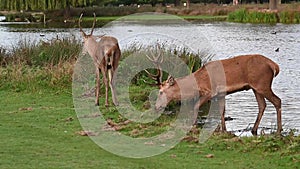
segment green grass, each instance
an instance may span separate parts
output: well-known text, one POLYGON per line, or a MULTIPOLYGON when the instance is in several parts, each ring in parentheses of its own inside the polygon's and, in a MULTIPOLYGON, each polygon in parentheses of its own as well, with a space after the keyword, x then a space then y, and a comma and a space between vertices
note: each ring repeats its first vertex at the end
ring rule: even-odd
MULTIPOLYGON (((122 17, 123 16, 101 16, 99 17, 100 16, 96 17, 96 20, 99 21, 110 21, 118 19, 122 17)), ((84 16, 83 19, 85 21, 93 21, 94 19, 94 17, 86 16, 84 16)), ((73 19, 78 19, 78 17, 77 17, 73 19)))
POLYGON ((186 20, 193 20, 208 21, 222 21, 226 20, 227 16, 227 15, 212 16, 208 15, 200 15, 190 16, 186 15, 188 16, 178 16, 186 20))
POLYGON ((272 12, 249 11, 247 9, 241 9, 237 10, 228 14, 227 22, 228 21, 232 22, 251 23, 268 23, 273 24, 278 22, 286 24, 296 24, 300 23, 300 15, 299 11, 283 11, 278 13, 272 12))
MULTIPOLYGON (((191 16, 187 15, 181 16, 177 16, 169 15, 171 16, 166 15, 165 17, 160 16, 160 17, 147 16, 137 15, 137 16, 130 15, 124 17, 127 19, 137 19, 141 20, 142 19, 151 20, 164 19, 168 20, 173 19, 177 19, 181 18, 186 20, 190 20, 207 21, 222 21, 226 20, 227 16, 225 15, 216 16, 202 15, 197 15, 191 16)), ((97 21, 100 22, 112 21, 114 20, 121 19, 125 16, 102 16, 100 17, 96 17, 97 21)), ((83 20, 86 21, 91 22, 95 19, 92 17, 84 17, 83 20)), ((73 18, 76 19, 78 18, 73 18)))
MULTIPOLYGON (((183 141, 172 149, 160 155, 143 159, 133 159, 116 156, 106 151, 99 147, 86 136, 82 136, 76 133, 82 130, 72 104, 72 96, 69 90, 63 91, 50 91, 46 88, 34 93, 28 91, 16 92, 8 90, 1 90, 0 93, 1 100, 0 105, 0 133, 1 137, 0 142, 0 168, 98 168, 145 168, 149 169, 156 168, 232 168, 297 168, 300 163, 300 137, 287 137, 283 138, 272 136, 239 138, 228 135, 214 135, 205 144, 192 143, 183 141), (205 156, 209 154, 213 154, 212 159, 205 156)), ((104 103, 103 98, 100 102, 104 103)))

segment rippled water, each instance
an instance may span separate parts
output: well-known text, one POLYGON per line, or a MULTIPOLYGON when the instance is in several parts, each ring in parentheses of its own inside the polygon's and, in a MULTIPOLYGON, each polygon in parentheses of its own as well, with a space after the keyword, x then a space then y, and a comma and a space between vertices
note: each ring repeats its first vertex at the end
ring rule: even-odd
MULTIPOLYGON (((120 44, 121 48, 126 48, 126 43, 133 41, 148 41, 148 39, 137 36, 142 33, 153 32, 157 33, 157 36, 166 35, 175 41, 180 37, 179 39, 185 39, 184 43, 189 46, 194 50, 206 47, 198 47, 203 45, 207 45, 215 55, 214 60, 219 59, 228 58, 236 55, 256 53, 265 55, 279 64, 280 68, 280 74, 274 79, 273 86, 273 90, 282 100, 282 117, 284 129, 288 129, 295 128, 300 130, 300 94, 299 90, 300 74, 300 25, 285 25, 279 24, 275 25, 249 24, 243 24, 222 22, 220 23, 197 23, 182 25, 165 25, 163 24, 150 26, 148 25, 128 24, 114 25, 103 28, 99 28, 95 30, 95 34, 110 34, 116 36, 121 42, 120 44), (275 52, 275 48, 279 48, 279 52, 275 52)), ((226 122, 228 130, 232 130, 245 129, 250 123, 254 123, 258 112, 257 104, 252 91, 245 91, 226 96, 226 115, 236 120, 226 122)), ((24 28, 20 29, 16 28, 12 28, 0 25, 0 46, 10 49, 15 46, 20 39, 29 39, 36 42, 42 40, 46 41, 57 36, 62 37, 74 36, 79 39, 80 37, 78 29, 44 29, 24 28)), ((260 126, 273 127, 276 125, 276 112, 272 104, 267 101, 267 107, 260 126)))

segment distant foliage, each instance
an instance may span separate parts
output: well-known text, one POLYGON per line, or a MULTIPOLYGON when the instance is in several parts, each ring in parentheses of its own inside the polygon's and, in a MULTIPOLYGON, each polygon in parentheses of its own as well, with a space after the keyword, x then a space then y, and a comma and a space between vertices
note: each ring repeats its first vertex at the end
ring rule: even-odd
POLYGON ((0 0, 0 10, 46 10, 63 9, 69 6, 78 7, 91 6, 92 4, 95 0, 0 0))
POLYGON ((267 12, 253 11, 248 11, 245 9, 242 9, 229 13, 228 17, 228 21, 234 22, 251 23, 274 23, 278 22, 277 15, 276 13, 267 12))
POLYGON ((300 12, 298 11, 283 11, 279 13, 264 11, 249 11, 245 9, 242 9, 229 13, 227 20, 231 22, 251 23, 279 23, 277 22, 284 23, 300 23, 300 12))
POLYGON ((285 11, 281 12, 279 16, 280 16, 280 22, 283 23, 288 23, 286 24, 293 23, 300 23, 300 12, 298 11, 285 11))

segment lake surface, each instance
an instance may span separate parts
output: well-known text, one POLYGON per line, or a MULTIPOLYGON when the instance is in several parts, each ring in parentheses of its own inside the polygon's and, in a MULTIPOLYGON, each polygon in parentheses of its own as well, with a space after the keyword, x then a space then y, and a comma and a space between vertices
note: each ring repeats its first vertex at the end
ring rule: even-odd
MULTIPOLYGON (((300 93, 299 89, 300 75, 300 25, 286 25, 280 24, 274 25, 252 24, 245 24, 221 22, 207 23, 173 24, 163 23, 151 25, 126 23, 114 23, 102 28, 96 28, 94 34, 106 34, 116 36, 120 41, 121 50, 127 48, 129 43, 155 43, 156 39, 151 39, 151 37, 162 37, 160 41, 167 41, 172 45, 184 44, 184 46, 189 46, 194 52, 203 49, 209 49, 215 56, 213 60, 221 59, 243 54, 251 54, 255 53, 262 54, 270 58, 279 64, 280 68, 280 73, 273 81, 273 92, 280 97, 282 101, 282 119, 284 130, 293 129, 295 128, 300 130, 300 93), (279 47, 279 52, 274 51, 279 47)), ((3 48, 12 49, 13 46, 17 46, 20 40, 25 39, 38 43, 41 40, 46 41, 57 37, 69 37, 73 36, 80 40, 80 35, 77 28, 50 29, 20 28, 13 28, 0 24, 0 44, 3 48)), ((255 122, 258 111, 256 100, 252 91, 245 91, 226 96, 226 115, 235 119, 226 123, 227 129, 235 131, 240 129, 244 129, 250 124, 255 122)), ((267 101, 267 106, 260 126, 275 128, 276 123, 276 113, 275 109, 271 103, 267 101)), ((83 29, 89 33, 89 29, 83 29)))

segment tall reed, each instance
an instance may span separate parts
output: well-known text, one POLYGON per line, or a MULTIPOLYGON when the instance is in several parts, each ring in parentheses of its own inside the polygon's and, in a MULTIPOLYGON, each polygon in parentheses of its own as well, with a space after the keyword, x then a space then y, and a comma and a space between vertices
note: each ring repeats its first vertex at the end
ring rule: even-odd
POLYGON ((251 23, 272 23, 270 24, 277 23, 300 23, 300 12, 298 11, 293 10, 289 11, 284 11, 277 13, 278 12, 262 11, 251 11, 244 9, 240 9, 233 12, 229 13, 227 20, 231 22, 251 23))
POLYGON ((235 22, 250 23, 275 23, 277 22, 277 18, 276 13, 268 12, 253 11, 249 11, 245 9, 242 9, 229 13, 227 20, 231 22, 235 22))
POLYGON ((73 64, 76 60, 81 49, 81 45, 73 38, 64 38, 60 39, 59 38, 46 42, 42 41, 38 43, 27 40, 23 40, 13 47, 12 51, 0 50, 0 61, 1 65, 0 70, 0 88, 9 88, 16 91, 28 89, 32 90, 36 90, 41 87, 59 88, 70 87, 72 79, 73 64))
MULTIPOLYGON (((58 38, 48 42, 41 42, 37 43, 26 40, 21 41, 15 46, 11 52, 7 52, 0 48, 0 61, 1 65, 0 70, 0 88, 8 88, 17 91, 30 89, 28 90, 37 90, 42 87, 60 89, 71 88, 73 68, 73 65, 77 59, 81 50, 81 44, 73 38, 66 38, 60 39, 58 38)), ((196 54, 189 52, 186 48, 171 49, 161 46, 162 51, 168 56, 176 56, 183 60, 188 66, 192 73, 202 66, 203 62, 208 60, 213 56, 208 53, 204 52, 196 54)), ((121 60, 137 52, 141 52, 154 48, 150 46, 143 50, 140 45, 135 45, 124 50, 123 50, 121 60)), ((133 84, 138 85, 142 84, 145 85, 144 81, 152 81, 145 72, 142 72, 133 79, 133 84)), ((163 59, 172 63, 172 58, 167 57, 163 59)), ((151 70, 149 71, 156 72, 156 70, 151 70)), ((166 79, 167 74, 163 75, 166 79)), ((132 71, 128 70, 128 74, 132 71)))

